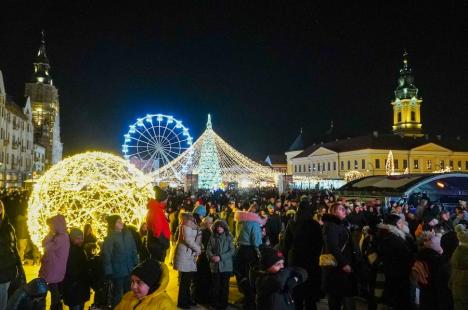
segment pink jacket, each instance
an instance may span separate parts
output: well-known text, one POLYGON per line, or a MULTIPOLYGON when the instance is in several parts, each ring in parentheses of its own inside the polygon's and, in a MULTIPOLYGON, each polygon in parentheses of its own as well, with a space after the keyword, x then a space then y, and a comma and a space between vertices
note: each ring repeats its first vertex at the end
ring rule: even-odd
POLYGON ((65 218, 61 215, 56 215, 50 219, 51 222, 55 231, 54 235, 50 234, 45 237, 43 241, 44 250, 44 254, 41 261, 41 267, 39 272, 39 276, 45 279, 47 283, 58 283, 62 281, 65 275, 70 245, 69 237, 67 230, 65 218))

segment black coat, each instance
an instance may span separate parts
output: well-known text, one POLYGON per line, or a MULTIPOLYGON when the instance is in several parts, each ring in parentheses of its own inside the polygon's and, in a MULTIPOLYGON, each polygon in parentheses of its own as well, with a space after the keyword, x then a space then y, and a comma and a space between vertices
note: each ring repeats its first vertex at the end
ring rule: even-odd
POLYGON ((313 219, 298 221, 290 221, 286 229, 285 238, 285 250, 288 260, 287 259, 288 266, 300 267, 305 269, 308 274, 308 279, 296 288, 298 290, 306 290, 309 295, 315 300, 320 299, 321 285, 321 269, 319 266, 319 257, 321 253, 323 244, 321 225, 313 219))
POLYGON ((73 306, 81 304, 89 300, 90 294, 89 264, 84 248, 71 244, 70 245, 70 250, 67 263, 67 267, 64 279, 60 285, 60 289, 63 296, 64 303, 69 306, 73 306))
POLYGON ((355 276, 353 272, 347 273, 342 270, 344 266, 349 265, 353 268, 353 242, 349 232, 344 224, 340 219, 333 215, 325 214, 322 219, 324 223, 322 230, 323 235, 324 247, 323 253, 328 254, 332 254, 335 258, 337 262, 337 267, 323 267, 323 287, 326 293, 343 296, 344 297, 353 296, 355 292, 356 284, 355 276))
POLYGON ((8 220, 8 219, 5 215, 4 218, 0 220, 0 283, 4 283, 12 281, 16 279, 19 270, 18 267, 22 270, 18 253, 17 248, 16 238, 15 231, 13 227, 8 220))
POLYGON ((385 275, 385 279, 383 299, 386 303, 399 309, 409 309, 411 303, 410 288, 410 281, 409 281, 412 263, 414 259, 415 249, 414 243, 409 237, 405 237, 403 233, 398 230, 396 226, 390 225, 379 224, 379 230, 377 238, 377 246, 379 258, 383 264, 383 271, 385 275))
POLYGON ((269 238, 272 247, 276 245, 278 242, 278 238, 280 233, 282 229, 282 222, 281 217, 277 214, 272 214, 274 215, 269 215, 268 219, 265 225, 266 233, 269 238))
POLYGON ((452 294, 448 284, 450 277, 450 269, 449 262, 446 257, 431 249, 423 249, 417 256, 417 260, 421 261, 427 264, 429 272, 428 284, 420 287, 420 310, 449 310, 453 309, 453 303, 452 294))
POLYGON ((256 297, 257 309, 261 310, 265 309, 274 310, 280 310, 295 309, 295 304, 292 295, 293 289, 299 284, 307 280, 307 272, 301 268, 288 267, 274 274, 271 274, 263 271, 258 273, 255 286, 257 294, 256 297))
POLYGON ((31 281, 26 285, 24 285, 16 290, 9 300, 7 305, 6 310, 41 310, 45 309, 46 305, 46 297, 48 289, 47 284, 44 279, 40 278, 36 278, 31 281))

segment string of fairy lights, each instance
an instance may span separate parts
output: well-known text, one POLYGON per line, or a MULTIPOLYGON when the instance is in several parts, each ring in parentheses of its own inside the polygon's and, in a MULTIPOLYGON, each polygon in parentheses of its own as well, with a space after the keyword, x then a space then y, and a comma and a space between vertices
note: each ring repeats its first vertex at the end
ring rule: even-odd
POLYGON ((59 213, 65 217, 68 227, 77 227, 82 229, 84 224, 90 223, 97 238, 102 241, 107 234, 106 217, 111 214, 119 214, 125 223, 132 224, 138 227, 142 222, 146 213, 146 205, 148 198, 154 195, 150 178, 135 167, 122 158, 111 154, 98 152, 87 152, 67 158, 55 165, 40 178, 34 186, 29 202, 28 226, 32 241, 42 250, 41 242, 48 232, 47 219, 59 213))
POLYGON ((273 185, 277 183, 279 173, 267 166, 262 165, 250 159, 236 150, 219 136, 212 128, 211 119, 209 115, 206 129, 190 148, 173 161, 154 172, 153 176, 156 182, 167 182, 175 185, 179 185, 184 183, 187 174, 197 174, 199 179, 198 183, 200 188, 211 189, 215 189, 220 187, 222 183, 231 182, 236 182, 241 186, 273 185))

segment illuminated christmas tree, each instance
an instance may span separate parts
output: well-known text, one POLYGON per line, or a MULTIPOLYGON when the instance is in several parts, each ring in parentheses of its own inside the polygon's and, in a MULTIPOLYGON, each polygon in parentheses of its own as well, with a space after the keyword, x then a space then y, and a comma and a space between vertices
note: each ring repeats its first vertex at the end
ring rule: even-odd
POLYGON ((203 142, 200 155, 200 159, 198 171, 198 185, 200 189, 216 189, 220 186, 222 179, 221 174, 221 170, 216 145, 212 134, 212 129, 211 118, 208 114, 207 129, 209 136, 203 142))
POLYGON ((389 175, 394 175, 394 163, 393 154, 391 150, 390 150, 388 154, 387 160, 386 163, 386 174, 389 175))

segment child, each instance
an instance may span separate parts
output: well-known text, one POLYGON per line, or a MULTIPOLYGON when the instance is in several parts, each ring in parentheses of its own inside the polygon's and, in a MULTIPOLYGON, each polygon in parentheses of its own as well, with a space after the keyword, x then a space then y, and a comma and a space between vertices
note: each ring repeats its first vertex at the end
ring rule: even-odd
POLYGON ((257 298, 256 296, 257 309, 283 310, 291 309, 291 310, 295 309, 295 304, 292 296, 292 292, 295 286, 304 282, 307 278, 307 273, 304 269, 297 267, 290 267, 284 268, 284 257, 282 253, 271 248, 265 247, 261 251, 261 271, 257 274, 256 284, 257 298))
POLYGON ((165 291, 169 282, 169 271, 165 264, 152 259, 148 259, 135 267, 131 273, 131 291, 124 295, 121 301, 115 309, 117 310, 136 309, 143 310, 147 309, 158 310, 163 310, 176 309, 174 302, 165 291))
POLYGON ((213 288, 213 297, 212 306, 216 309, 226 309, 228 304, 229 288, 229 280, 233 270, 233 257, 235 249, 232 241, 232 237, 230 234, 228 224, 222 220, 216 220, 213 225, 212 229, 213 233, 208 243, 206 252, 209 261, 212 274, 213 288))

